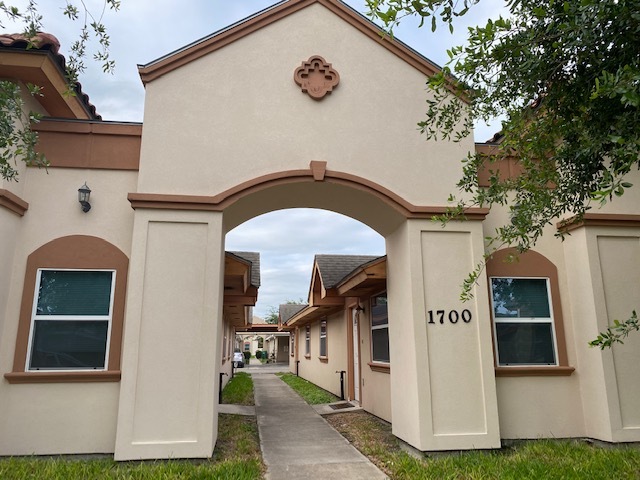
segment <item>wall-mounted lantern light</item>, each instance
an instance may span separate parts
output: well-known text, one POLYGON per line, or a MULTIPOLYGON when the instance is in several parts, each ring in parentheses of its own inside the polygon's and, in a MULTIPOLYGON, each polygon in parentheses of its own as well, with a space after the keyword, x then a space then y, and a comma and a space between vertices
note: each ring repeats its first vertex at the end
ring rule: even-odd
POLYGON ((358 305, 355 310, 357 311, 355 312, 361 313, 359 312, 364 312, 365 310, 365 309, 362 305, 358 304, 358 305))
POLYGON ((86 213, 92 208, 89 202, 91 190, 90 189, 85 182, 83 186, 78 189, 78 200, 81 205, 82 211, 86 213))

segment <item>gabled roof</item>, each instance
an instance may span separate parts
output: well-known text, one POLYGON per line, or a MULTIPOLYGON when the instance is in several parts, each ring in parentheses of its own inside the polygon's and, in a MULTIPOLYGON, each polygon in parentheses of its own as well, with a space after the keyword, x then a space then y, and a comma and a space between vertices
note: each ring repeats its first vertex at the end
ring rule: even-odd
POLYGON ((261 279, 260 274, 260 254, 256 252, 230 251, 226 252, 226 253, 245 261, 249 263, 251 267, 250 282, 251 286, 258 287, 260 286, 261 279))
POLYGON ((335 288, 339 282, 352 272, 363 265, 379 258, 378 256, 360 255, 344 255, 320 254, 315 256, 315 262, 317 266, 325 289, 335 288))
POLYGON ((285 0, 272 6, 169 54, 144 65, 138 65, 139 73, 144 84, 240 39, 281 19, 297 12, 316 3, 322 5, 365 35, 397 56, 427 76, 431 76, 441 70, 439 66, 393 36, 386 34, 384 30, 361 14, 339 0, 285 0))
POLYGON ((279 318, 281 324, 286 324, 289 319, 296 314, 308 306, 309 305, 303 304, 281 304, 279 307, 279 318))
POLYGON ((226 251, 225 256, 224 279, 224 291, 223 308, 225 317, 230 320, 234 327, 246 326, 251 323, 252 307, 256 303, 260 284, 260 258, 258 252, 232 252, 226 251))
POLYGON ((309 323, 345 309, 345 301, 347 297, 369 296, 376 291, 380 291, 386 288, 386 256, 352 255, 315 255, 309 298, 310 303, 288 317, 286 322, 282 319, 282 325, 288 329, 309 323))

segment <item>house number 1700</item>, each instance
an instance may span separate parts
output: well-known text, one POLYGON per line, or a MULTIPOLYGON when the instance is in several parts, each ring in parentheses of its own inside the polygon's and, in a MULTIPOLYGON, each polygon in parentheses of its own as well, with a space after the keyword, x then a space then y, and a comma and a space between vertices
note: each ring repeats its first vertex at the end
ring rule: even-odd
POLYGON ((461 319, 465 323, 470 323, 472 319, 472 314, 469 309, 465 309, 460 312, 456 310, 449 310, 448 315, 446 310, 428 310, 428 324, 434 324, 438 323, 443 324, 445 323, 445 318, 447 318, 450 323, 455 324, 461 319))

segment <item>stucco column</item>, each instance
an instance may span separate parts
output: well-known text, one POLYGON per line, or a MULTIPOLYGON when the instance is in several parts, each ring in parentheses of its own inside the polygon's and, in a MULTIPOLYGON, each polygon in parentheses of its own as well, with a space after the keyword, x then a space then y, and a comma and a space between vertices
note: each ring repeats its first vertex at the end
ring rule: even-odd
POLYGON ((616 442, 640 441, 640 378, 637 373, 637 367, 640 356, 640 335, 634 332, 625 340, 623 345, 617 344, 610 349, 587 348, 587 344, 616 319, 621 320, 628 319, 633 309, 640 311, 640 228, 589 226, 584 226, 571 232, 564 242, 570 306, 574 317, 577 360, 576 372, 579 376, 587 437, 616 442))
POLYGON ((224 237, 221 213, 167 210, 153 210, 137 209, 135 217, 129 277, 122 364, 122 376, 115 450, 115 460, 163 458, 202 458, 212 455, 217 433, 217 392, 222 305, 224 237))
POLYGON ((459 299, 462 281, 482 259, 483 251, 482 225, 480 221, 452 222, 444 228, 431 220, 408 220, 387 238, 392 420, 394 434, 420 450, 453 450, 500 447, 500 443, 489 309, 485 276, 481 276, 473 300, 464 303, 459 299))

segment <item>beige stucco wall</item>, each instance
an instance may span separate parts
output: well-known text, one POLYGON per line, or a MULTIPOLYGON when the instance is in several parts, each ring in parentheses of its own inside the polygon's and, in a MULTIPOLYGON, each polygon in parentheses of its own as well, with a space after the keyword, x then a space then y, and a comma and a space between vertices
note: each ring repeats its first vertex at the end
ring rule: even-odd
POLYGON ((429 142, 416 130, 416 123, 424 117, 425 76, 320 5, 315 4, 157 79, 146 85, 145 130, 142 146, 139 192, 212 195, 259 176, 286 170, 308 168, 310 160, 328 161, 327 168, 362 176, 399 193, 410 202, 423 205, 443 205, 461 171, 461 163, 450 160, 463 158, 474 147, 470 138, 460 143, 429 142), (322 101, 313 101, 293 82, 293 71, 315 53, 321 55, 340 73, 340 85, 322 101), (234 168, 219 168, 231 161, 234 168), (183 168, 187 159, 191 168, 183 168))
MULTIPOLYGON (((360 392, 361 404, 364 409, 381 418, 389 422, 392 422, 391 405, 390 373, 377 371, 369 365, 372 361, 370 303, 365 303, 365 311, 360 313, 359 318, 360 348, 360 392)), ((390 329, 393 321, 390 317, 390 329)))
MULTIPOLYGON (((570 376, 566 377, 541 376, 533 377, 497 378, 498 409, 500 418, 500 433, 502 438, 568 437, 585 435, 580 382, 582 370, 579 369, 570 376)), ((560 296, 566 340, 565 345, 570 366, 577 367, 577 362, 575 328, 581 328, 581 322, 576 326, 576 318, 582 318, 573 314, 571 298, 568 290, 564 243, 553 235, 558 231, 554 224, 546 227, 543 235, 532 249, 543 255, 557 267, 560 296)), ((492 208, 491 212, 482 224, 486 236, 492 235, 495 229, 509 221, 508 207, 497 206, 492 208)), ((479 294, 489 295, 487 290, 479 294)))
MULTIPOLYGON (((583 321, 580 329, 576 331, 576 342, 583 345, 594 338, 616 319, 623 320, 629 317, 632 310, 637 309, 640 287, 640 228, 586 227, 581 229, 565 242, 571 299, 576 313, 583 321)), ((578 362, 581 374, 581 389, 584 405, 587 436, 610 441, 640 441, 640 422, 637 413, 640 409, 640 382, 634 368, 640 358, 638 347, 640 341, 634 333, 623 344, 603 351, 585 348, 578 349, 578 362)))
MULTIPOLYGON (((583 227, 573 231, 562 241, 555 237, 557 220, 553 220, 533 249, 548 258, 557 268, 569 365, 576 369, 569 377, 539 377, 497 378, 497 387, 501 434, 502 438, 532 438, 548 436, 584 436, 610 441, 636 441, 640 440, 639 417, 640 381, 631 366, 640 361, 639 340, 633 335, 622 345, 602 351, 588 347, 588 343, 616 319, 627 319, 632 310, 638 308, 637 301, 640 288, 640 238, 637 228, 619 227, 583 227)), ((591 213, 615 213, 638 214, 640 190, 633 188, 600 209, 594 208, 591 213)), ((487 235, 492 234, 496 227, 508 221, 508 210, 503 207, 494 207, 482 226, 487 235)), ((638 172, 632 172, 627 179, 636 185, 640 179, 638 172)))
POLYGON ((222 214, 215 212, 144 210, 135 211, 122 362, 122 371, 115 455, 116 459, 209 457, 212 453, 217 434, 216 402, 219 383, 222 311, 224 264, 224 235, 222 227, 222 214))
MULTIPOLYGON (((136 172, 129 172, 63 169, 49 169, 48 175, 44 170, 27 169, 20 179, 21 197, 29 203, 29 209, 22 218, 2 210, 1 214, 2 235, 6 236, 8 227, 13 235, 15 249, 10 249, 11 239, 4 243, 0 259, 4 262, 1 283, 5 288, 9 285, 6 304, 1 311, 0 354, 0 371, 4 373, 12 371, 19 314, 27 256, 40 246, 59 237, 76 234, 90 235, 103 238, 130 256, 133 213, 126 198, 127 193, 136 187, 136 172), (92 211, 83 213, 77 200, 77 189, 86 181, 92 190, 92 211)), ((119 383, 42 384, 12 385, 2 378, 0 387, 0 455, 16 455, 70 453, 111 453, 114 449, 119 389, 119 383)))
MULTIPOLYGON (((340 393, 340 376, 336 371, 347 370, 347 352, 345 311, 327 317, 327 357, 325 362, 319 358, 320 326, 320 320, 311 324, 310 357, 305 357, 304 326, 300 330, 301 349, 300 353, 299 376, 306 379, 339 397, 340 393)), ((345 397, 346 395, 346 375, 345 377, 345 397)), ((295 372, 295 363, 292 370, 295 372)))
POLYGON ((474 448, 494 448, 500 445, 491 342, 491 329, 485 279, 479 277, 474 299, 464 305, 460 300, 460 282, 483 258, 483 235, 481 222, 451 222, 445 228, 428 220, 407 220, 403 226, 386 239, 388 262, 388 297, 389 301, 392 411, 394 434, 422 450, 444 450, 474 448), (428 310, 461 311, 467 308, 471 313, 470 322, 428 324, 428 310))

